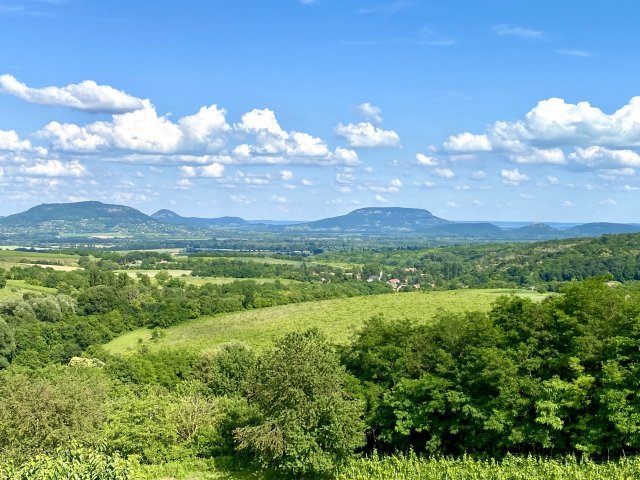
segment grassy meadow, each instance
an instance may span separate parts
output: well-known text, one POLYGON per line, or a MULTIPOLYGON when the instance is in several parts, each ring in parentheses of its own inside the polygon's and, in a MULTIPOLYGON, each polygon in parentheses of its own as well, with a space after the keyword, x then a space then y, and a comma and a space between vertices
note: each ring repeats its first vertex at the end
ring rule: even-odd
POLYGON ((407 319, 415 321, 429 321, 441 311, 462 312, 479 309, 486 310, 499 295, 514 294, 541 301, 545 295, 530 291, 493 289, 473 290, 462 290, 427 292, 416 292, 357 297, 286 305, 201 318, 166 329, 162 338, 151 341, 151 329, 139 329, 125 334, 108 343, 105 348, 112 353, 130 353, 136 351, 141 342, 152 350, 165 347, 174 348, 185 348, 202 352, 215 350, 218 345, 235 340, 244 342, 259 350, 271 345, 273 341, 287 333, 317 327, 329 336, 334 342, 342 344, 348 343, 354 333, 365 320, 379 314, 390 319, 407 319))

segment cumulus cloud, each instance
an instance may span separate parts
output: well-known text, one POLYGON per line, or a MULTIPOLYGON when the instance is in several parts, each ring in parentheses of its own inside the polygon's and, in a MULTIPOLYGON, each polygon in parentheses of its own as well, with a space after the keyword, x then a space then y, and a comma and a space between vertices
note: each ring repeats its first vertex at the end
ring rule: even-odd
POLYGON ((115 150, 164 154, 190 150, 209 151, 217 148, 224 144, 224 134, 229 128, 224 119, 225 111, 214 105, 202 108, 197 114, 179 119, 178 124, 174 123, 165 116, 158 115, 154 106, 149 101, 144 101, 144 108, 128 113, 113 115, 112 121, 98 121, 82 127, 74 124, 62 124, 58 122, 51 122, 39 132, 40 136, 51 141, 53 147, 59 150, 88 153, 115 150))
POLYGON ((576 163, 590 167, 628 166, 633 167, 640 166, 640 155, 634 151, 626 149, 620 150, 614 150, 598 146, 592 146, 587 148, 582 148, 578 147, 574 152, 570 154, 570 159, 576 163))
POLYGON ((434 168, 433 170, 433 174, 438 177, 443 178, 450 179, 455 177, 457 175, 449 168, 434 168))
POLYGON ((269 155, 282 154, 290 156, 313 157, 328 157, 330 152, 324 141, 307 133, 294 131, 289 132, 282 129, 273 111, 269 109, 255 109, 244 114, 239 123, 235 125, 236 130, 254 136, 255 145, 245 145, 238 153, 247 156, 253 153, 269 155))
POLYGON ((62 87, 51 86, 42 88, 32 88, 19 81, 13 75, 5 74, 0 76, 0 92, 18 97, 28 102, 45 105, 61 106, 84 111, 99 113, 124 113, 144 108, 144 101, 112 87, 107 85, 99 85, 90 79, 77 84, 72 84, 62 87))
POLYGON ((346 165, 351 166, 355 166, 360 164, 361 162, 356 151, 349 149, 341 147, 337 147, 334 153, 334 157, 337 162, 346 165))
POLYGON ((606 113, 587 102, 569 103, 560 98, 552 98, 538 102, 521 120, 510 122, 498 121, 488 127, 484 133, 465 132, 451 136, 443 144, 444 149, 451 154, 462 152, 481 155, 491 152, 517 164, 571 165, 584 168, 605 169, 640 165, 640 156, 637 151, 640 147, 640 97, 634 97, 628 103, 612 113, 606 113))
POLYGON ((376 202, 381 203, 388 203, 388 200, 383 196, 379 194, 376 194, 375 197, 374 196, 376 202))
POLYGON ((280 173, 280 178, 285 181, 289 181, 293 179, 294 177, 294 175, 292 171, 290 170, 281 170, 280 173))
POLYGON ((420 153, 419 153, 417 154, 416 155, 416 160, 419 165, 427 166, 431 167, 436 166, 438 165, 438 161, 433 157, 420 153))
POLYGON ((512 170, 502 169, 500 175, 502 178, 504 183, 510 185, 518 185, 522 182, 526 181, 530 179, 527 175, 522 173, 516 168, 512 170))
POLYGON ((354 147, 395 147, 400 145, 400 137, 395 131, 382 129, 375 126, 369 122, 362 122, 357 124, 351 123, 344 125, 340 122, 335 129, 335 133, 346 140, 349 146, 354 147))
POLYGON ((200 168, 200 176, 205 177, 210 177, 219 178, 223 176, 225 168, 223 164, 217 163, 213 163, 200 168))
POLYGON ((492 150, 492 146, 486 134, 477 135, 467 132, 450 136, 448 140, 444 144, 445 149, 456 152, 479 152, 490 151, 492 150))
POLYGON ((0 130, 0 151, 27 151, 33 148, 31 143, 27 140, 21 140, 18 134, 13 130, 8 131, 0 130))
POLYGON ((59 160, 48 160, 44 161, 40 161, 30 166, 21 166, 21 173, 28 175, 44 176, 49 177, 80 177, 88 175, 86 168, 78 161, 63 162, 59 160))
POLYGON ((368 102, 360 104, 357 108, 357 110, 366 120, 370 120, 375 122, 381 124, 383 120, 382 117, 381 110, 379 107, 375 106, 368 102))

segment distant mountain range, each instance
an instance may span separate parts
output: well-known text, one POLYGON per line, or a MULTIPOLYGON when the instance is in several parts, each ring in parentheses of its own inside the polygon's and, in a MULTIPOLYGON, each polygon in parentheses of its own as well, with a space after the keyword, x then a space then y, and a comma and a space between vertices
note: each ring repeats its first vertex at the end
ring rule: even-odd
POLYGON ((149 217, 159 222, 174 224, 200 228, 205 228, 213 226, 239 226, 248 224, 247 220, 237 217, 233 217, 227 216, 215 218, 183 217, 170 210, 163 209, 153 213, 153 214, 149 217))
POLYGON ((170 210, 163 209, 149 216, 131 207, 120 205, 105 204, 97 201, 73 203, 42 204, 20 213, 0 218, 0 233, 6 235, 18 234, 31 235, 41 234, 58 235, 72 234, 87 235, 104 233, 138 235, 143 234, 182 235, 187 239, 190 232, 199 235, 213 235, 218 229, 280 232, 294 234, 312 233, 386 235, 415 235, 427 237, 479 240, 541 240, 562 238, 599 236, 605 234, 630 233, 640 233, 640 225, 612 223, 590 223, 559 229, 544 223, 534 223, 517 228, 504 228, 489 222, 453 222, 438 217, 424 209, 389 207, 373 207, 357 209, 345 215, 308 222, 264 221, 248 221, 242 218, 225 216, 216 218, 184 217, 170 210))

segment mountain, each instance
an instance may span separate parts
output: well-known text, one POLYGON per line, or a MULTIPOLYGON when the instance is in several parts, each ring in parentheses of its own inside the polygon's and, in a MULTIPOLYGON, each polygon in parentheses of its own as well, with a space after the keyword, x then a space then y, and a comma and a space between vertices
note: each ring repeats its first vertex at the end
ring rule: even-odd
POLYGON ((206 228, 212 226, 237 226, 249 224, 246 220, 238 217, 233 217, 227 216, 215 218, 184 217, 170 210, 162 209, 152 214, 150 217, 155 220, 160 222, 178 225, 182 225, 199 228, 206 228))
POLYGON ((63 233, 114 233, 134 232, 145 233, 158 232, 162 230, 162 225, 143 213, 131 207, 121 205, 107 204, 96 201, 85 201, 87 202, 43 204, 33 207, 27 211, 11 215, 0 219, 0 230, 15 233, 26 233, 30 232, 39 233, 46 232, 58 234, 63 233))
POLYGON ((566 237, 566 233, 545 223, 532 223, 512 230, 509 233, 512 238, 518 240, 543 240, 561 238, 566 237))
POLYGON ((411 208, 389 207, 369 207, 355 210, 345 215, 309 222, 287 227, 290 230, 330 231, 341 232, 366 233, 421 232, 435 226, 449 223, 448 221, 435 216, 427 210, 411 208))
POLYGON ((600 222, 598 223, 588 223, 570 228, 564 231, 565 234, 571 236, 587 236, 592 237, 607 234, 634 233, 640 232, 640 226, 637 225, 600 222))
POLYGON ((470 237, 495 238, 500 238, 505 236, 505 231, 502 229, 490 223, 482 222, 466 222, 464 223, 449 223, 435 226, 427 230, 426 233, 433 235, 446 235, 470 237))

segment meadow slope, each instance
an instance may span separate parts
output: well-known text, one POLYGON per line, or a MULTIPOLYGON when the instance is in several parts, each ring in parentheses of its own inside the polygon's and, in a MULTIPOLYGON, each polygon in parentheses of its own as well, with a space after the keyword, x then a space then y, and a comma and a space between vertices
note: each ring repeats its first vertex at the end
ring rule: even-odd
POLYGON ((259 350, 272 344, 274 340, 287 333, 317 327, 329 336, 335 343, 347 344, 364 320, 379 314, 390 319, 409 319, 415 321, 427 321, 433 318, 441 311, 463 312, 473 310, 487 310, 498 295, 515 294, 539 301, 546 296, 532 291, 493 289, 464 290, 402 293, 357 297, 287 305, 232 313, 202 318, 184 323, 165 330, 162 338, 151 340, 151 329, 138 329, 116 338, 106 345, 108 352, 125 354, 134 352, 143 344, 153 351, 164 347, 185 348, 201 352, 215 350, 218 345, 235 340, 244 342, 259 350))

